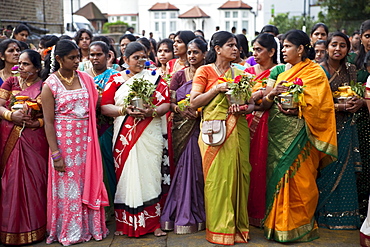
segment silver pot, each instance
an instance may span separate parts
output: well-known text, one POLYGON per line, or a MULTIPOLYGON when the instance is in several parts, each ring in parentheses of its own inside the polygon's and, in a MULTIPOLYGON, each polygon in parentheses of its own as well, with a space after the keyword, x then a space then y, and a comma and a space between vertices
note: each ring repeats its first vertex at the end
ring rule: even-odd
POLYGON ((338 97, 340 98, 336 98, 338 99, 338 103, 340 104, 344 104, 348 102, 347 101, 351 99, 353 97, 338 97))
POLYGON ((229 105, 236 104, 241 105, 245 104, 245 100, 244 100, 240 98, 235 97, 232 93, 232 90, 229 90, 229 91, 225 93, 227 99, 229 103, 229 105))
POLYGON ((291 109, 298 108, 298 103, 293 101, 293 95, 291 94, 287 94, 289 95, 278 95, 279 101, 283 109, 291 109))
MULTIPOLYGON (((134 107, 139 108, 143 109, 144 108, 143 103, 143 99, 136 97, 134 97, 131 101, 131 105, 136 106, 134 107)), ((135 111, 140 111, 136 109, 135 109, 135 111)))

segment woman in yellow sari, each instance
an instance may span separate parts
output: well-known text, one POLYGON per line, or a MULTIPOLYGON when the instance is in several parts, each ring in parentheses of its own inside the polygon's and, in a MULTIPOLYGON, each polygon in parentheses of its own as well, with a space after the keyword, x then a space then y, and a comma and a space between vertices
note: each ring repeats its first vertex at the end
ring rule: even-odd
POLYGON ((247 242, 249 233, 247 206, 249 187, 249 175, 251 168, 249 161, 249 131, 246 119, 242 114, 251 113, 254 108, 254 104, 246 105, 229 105, 224 93, 228 91, 227 83, 218 84, 219 77, 233 78, 244 72, 231 67, 231 63, 236 57, 238 50, 236 46, 237 42, 234 35, 225 31, 219 31, 212 36, 210 50, 207 55, 206 60, 207 65, 201 67, 196 71, 190 96, 190 103, 193 110, 203 106, 203 121, 218 120, 226 120, 226 139, 222 144, 215 146, 206 145, 201 139, 199 142, 202 159, 205 184, 204 192, 205 196, 206 224, 206 239, 210 242, 218 244, 232 245, 236 242, 247 242))
POLYGON ((313 62, 307 57, 309 46, 309 38, 303 31, 293 30, 285 34, 282 49, 284 61, 293 66, 286 71, 287 65, 277 66, 271 71, 270 78, 276 79, 277 86, 263 99, 263 106, 271 107, 268 125, 269 130, 268 137, 269 145, 268 149, 267 170, 266 216, 264 223, 265 235, 267 239, 272 239, 279 242, 310 241, 319 237, 314 215, 318 200, 318 191, 316 183, 317 169, 330 163, 337 157, 337 147, 335 117, 333 100, 328 81, 324 72, 319 65, 313 62), (275 104, 275 99, 280 93, 288 91, 288 87, 284 86, 282 82, 293 82, 298 78, 302 79, 304 87, 303 96, 305 103, 301 101, 298 108, 294 109, 284 110, 280 104, 275 104))

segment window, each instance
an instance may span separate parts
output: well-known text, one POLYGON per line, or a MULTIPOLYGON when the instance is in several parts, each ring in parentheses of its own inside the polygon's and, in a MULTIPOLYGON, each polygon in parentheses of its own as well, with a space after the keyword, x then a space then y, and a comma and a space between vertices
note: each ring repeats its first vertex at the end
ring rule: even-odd
POLYGON ((159 23, 157 22, 155 22, 155 31, 159 31, 159 23))
POLYGON ((248 21, 242 21, 242 28, 246 28, 244 29, 248 30, 248 21))
POLYGON ((120 21, 120 17, 118 15, 117 20, 118 21, 120 21))
POLYGON ((161 18, 164 19, 166 19, 166 12, 162 12, 161 14, 161 18))
POLYGON ((242 17, 245 18, 249 17, 248 16, 248 12, 247 11, 243 11, 242 13, 242 17))
POLYGON ((236 28, 238 27, 238 22, 237 21, 233 21, 233 27, 237 27, 236 28))
POLYGON ((171 21, 170 24, 170 32, 173 32, 177 31, 176 26, 176 21, 171 21))
POLYGON ((124 16, 123 19, 125 21, 127 21, 127 16, 124 16))
POLYGON ((154 15, 154 19, 159 19, 159 12, 155 12, 154 15))
POLYGON ((171 12, 170 14, 170 18, 173 19, 177 18, 176 13, 177 12, 171 12))
POLYGON ((225 23, 225 30, 230 30, 230 23, 231 22, 227 21, 225 23))
POLYGON ((166 30, 166 22, 162 22, 162 35, 163 37, 167 37, 166 30))
POLYGON ((131 21, 136 22, 136 16, 131 16, 131 21))
POLYGON ((225 18, 230 18, 230 12, 229 11, 225 11, 225 18))
POLYGON ((238 12, 237 11, 233 11, 233 18, 238 18, 238 12))

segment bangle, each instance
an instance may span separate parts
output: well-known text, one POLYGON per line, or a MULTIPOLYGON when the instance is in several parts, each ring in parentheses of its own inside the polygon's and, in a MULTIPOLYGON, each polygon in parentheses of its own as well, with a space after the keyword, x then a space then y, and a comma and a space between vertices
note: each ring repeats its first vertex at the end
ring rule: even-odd
POLYGON ((247 111, 248 109, 248 105, 241 105, 243 106, 239 106, 240 111, 247 111))
POLYGON ((3 118, 8 121, 12 121, 11 117, 13 112, 9 110, 5 110, 3 113, 3 118))
POLYGON ((158 116, 158 113, 156 108, 155 108, 152 113, 152 117, 154 118, 154 117, 158 116))
MULTIPOLYGON (((265 96, 266 101, 271 103, 274 102, 274 99, 271 100, 269 97, 270 94, 269 94, 265 96)), ((275 98, 275 97, 274 96, 274 98, 275 98)))
POLYGON ((334 104, 334 107, 335 111, 339 111, 339 107, 338 104, 334 104))
POLYGON ((37 119, 39 123, 39 126, 40 128, 44 126, 44 122, 42 118, 39 118, 37 119))
POLYGON ((55 157, 61 154, 59 149, 51 153, 51 157, 55 157))
POLYGON ((126 109, 123 105, 122 107, 118 109, 118 112, 119 116, 122 116, 126 115, 126 109))
POLYGON ((61 154, 57 155, 59 156, 52 157, 53 161, 59 161, 57 160, 61 159, 61 154))

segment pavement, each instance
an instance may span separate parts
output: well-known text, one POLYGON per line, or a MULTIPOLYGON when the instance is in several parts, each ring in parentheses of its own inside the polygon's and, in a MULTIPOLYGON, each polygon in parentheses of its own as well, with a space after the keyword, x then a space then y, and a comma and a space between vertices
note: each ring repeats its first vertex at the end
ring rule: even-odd
MULTIPOLYGON (((108 237, 101 241, 92 240, 88 242, 72 245, 78 247, 199 247, 203 247, 220 246, 222 245, 211 244, 205 240, 205 230, 194 234, 178 235, 168 231, 168 236, 157 237, 152 234, 148 234, 140 237, 141 238, 130 238, 126 236, 114 236, 115 226, 114 220, 113 219, 107 222, 110 233, 108 237)), ((359 230, 331 230, 319 228, 320 238, 311 242, 301 243, 293 243, 283 244, 267 240, 264 238, 262 229, 251 226, 250 229, 250 234, 251 240, 246 244, 237 243, 236 246, 247 246, 252 247, 273 246, 301 246, 305 247, 318 246, 343 247, 360 246, 359 241, 359 230)), ((30 247, 61 247, 62 245, 58 243, 54 243, 49 245, 44 241, 36 244, 26 245, 30 247)))

